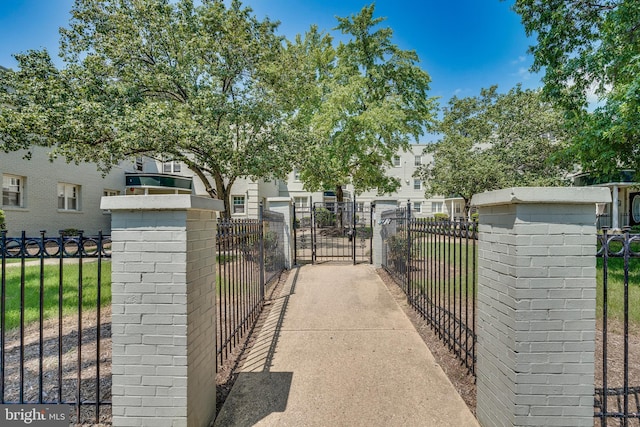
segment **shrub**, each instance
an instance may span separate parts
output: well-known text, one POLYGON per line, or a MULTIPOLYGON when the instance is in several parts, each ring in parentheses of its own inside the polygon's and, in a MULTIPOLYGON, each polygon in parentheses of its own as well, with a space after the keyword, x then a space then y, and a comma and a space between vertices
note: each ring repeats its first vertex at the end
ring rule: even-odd
POLYGON ((3 210, 0 209, 0 231, 2 230, 6 230, 6 218, 3 210))
POLYGON ((326 226, 334 225, 335 221, 335 215, 325 208, 320 208, 315 210, 315 216, 316 224, 321 227, 326 226))
POLYGON ((449 220, 449 218, 448 214, 444 213, 435 213, 434 215, 434 219, 437 221, 442 221, 449 220))

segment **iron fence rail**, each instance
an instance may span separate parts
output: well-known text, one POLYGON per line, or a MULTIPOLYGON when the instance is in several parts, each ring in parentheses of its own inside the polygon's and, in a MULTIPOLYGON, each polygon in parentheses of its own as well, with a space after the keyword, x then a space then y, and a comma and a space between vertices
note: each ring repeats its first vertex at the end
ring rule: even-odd
POLYGON ((223 364, 255 323, 262 309, 265 296, 265 289, 270 286, 285 268, 284 239, 284 215, 261 209, 259 219, 220 219, 217 225, 217 277, 216 283, 217 307, 217 355, 218 367, 223 364))
POLYGON ((103 300, 103 262, 111 258, 111 241, 109 235, 86 236, 80 231, 76 236, 68 236, 61 232, 59 236, 47 236, 43 230, 39 237, 27 237, 23 231, 20 237, 7 237, 7 232, 2 230, 0 241, 0 403, 67 404, 75 407, 75 422, 82 423, 92 418, 99 424, 103 417, 110 417, 111 389, 105 385, 110 367, 110 355, 103 354, 102 341, 110 339, 110 322, 103 322, 101 308, 103 300), (69 279, 75 289, 75 313, 64 300, 70 297, 65 292, 70 258, 77 267, 73 267, 75 277, 69 279), (89 265, 95 269, 95 283, 88 282, 85 273, 89 265), (88 301, 83 291, 90 287, 95 287, 95 301, 88 301), (93 322, 91 334, 86 334, 82 323, 93 322), (37 315, 34 320, 27 319, 27 314, 35 311, 37 315), (83 353, 83 349, 93 345, 92 354, 83 353), (95 307, 95 313, 85 311, 85 306, 95 307), (32 263, 37 273, 30 271, 32 263), (36 298, 30 298, 35 292, 36 298))
POLYGON ((411 218, 410 209, 383 212, 381 216, 383 245, 382 266, 404 290, 409 302, 420 315, 426 320, 438 336, 464 365, 470 373, 474 373, 476 357, 476 332, 477 244, 477 226, 476 222, 458 221, 437 221, 429 219, 411 218))
MULTIPOLYGON (((602 426, 607 426, 607 420, 611 420, 614 424, 627 427, 632 419, 637 425, 640 420, 640 385, 637 378, 630 378, 630 348, 629 344, 630 324, 630 272, 640 270, 640 235, 630 233, 626 228, 623 233, 612 233, 604 227, 598 237, 598 246, 597 257, 601 259, 602 267, 602 294, 601 336, 602 344, 601 387, 596 387, 595 396, 595 418, 599 418, 602 426), (610 375, 609 364, 612 358, 612 348, 610 348, 610 328, 612 323, 618 323, 622 320, 623 347, 622 352, 622 374, 610 375), (621 291, 623 308, 622 319, 616 319, 616 314, 610 312, 611 301, 616 298, 620 299, 620 295, 614 294, 621 291), (622 289, 612 283, 614 274, 618 274, 622 270, 622 289), (613 266, 617 263, 623 265, 613 266)), ((620 357, 619 351, 615 356, 620 357)))

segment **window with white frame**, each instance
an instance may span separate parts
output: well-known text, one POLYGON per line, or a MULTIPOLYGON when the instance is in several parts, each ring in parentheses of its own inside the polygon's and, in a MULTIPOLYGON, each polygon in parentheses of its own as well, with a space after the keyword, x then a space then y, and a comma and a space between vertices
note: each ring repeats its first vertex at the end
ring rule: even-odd
POLYGON ((413 208, 414 212, 419 213, 423 212, 422 211, 422 202, 413 202, 413 208))
POLYGON ((401 160, 400 156, 397 156, 397 155, 393 157, 393 165, 394 167, 398 167, 401 166, 401 160))
POLYGON ((300 181, 300 171, 298 169, 294 169, 293 173, 294 175, 294 180, 296 181, 300 181))
POLYGON ((413 186, 414 190, 421 190, 422 188, 422 181, 419 179, 414 179, 414 183, 413 186))
POLYGON ((232 213, 235 214, 241 214, 245 213, 245 196, 233 196, 232 199, 233 204, 232 209, 232 213))
POLYGON ((8 175, 3 175, 3 190, 2 207, 24 207, 24 188, 25 178, 20 176, 8 175))
POLYGON ((442 213, 443 211, 443 202, 433 202, 432 201, 431 206, 432 213, 442 213))
POLYGON ((114 196, 118 196, 120 193, 121 192, 117 190, 113 190, 105 189, 103 192, 103 196, 108 197, 114 196))
POLYGON ((173 174, 177 174, 181 172, 181 166, 180 162, 176 161, 167 161, 163 163, 163 173, 173 174))
POLYGON ((307 209, 309 206, 309 198, 307 197, 294 197, 294 203, 296 208, 301 209, 307 209))
POLYGON ((74 184, 64 183, 58 183, 58 210, 76 211, 80 210, 79 200, 80 190, 80 186, 74 184))
POLYGON ((134 167, 136 171, 143 171, 143 157, 139 156, 135 158, 135 162, 134 167))
POLYGON ((415 156, 415 161, 414 165, 417 166, 421 166, 422 164, 422 156, 415 156))

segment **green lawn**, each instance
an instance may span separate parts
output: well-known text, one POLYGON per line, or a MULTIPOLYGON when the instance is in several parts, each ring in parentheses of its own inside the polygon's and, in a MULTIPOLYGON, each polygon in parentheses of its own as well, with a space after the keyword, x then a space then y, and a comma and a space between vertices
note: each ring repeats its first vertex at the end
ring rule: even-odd
MULTIPOLYGON (((609 258, 608 263, 608 282, 607 286, 608 306, 608 317, 620 320, 624 320, 624 262, 622 258, 609 258)), ((640 258, 632 258, 629 263, 629 284, 628 288, 629 298, 629 319, 631 324, 636 325, 640 325, 640 258)), ((603 310, 603 258, 597 258, 597 297, 596 301, 597 313, 598 319, 602 318, 603 310)))
MULTIPOLYGON (((9 330, 20 326, 21 268, 17 267, 6 268, 6 308, 5 313, 6 329, 9 330)), ((25 267, 24 290, 25 303, 24 307, 25 325, 39 321, 40 311, 40 265, 25 267)), ((46 319, 58 316, 59 296, 59 265, 45 265, 43 282, 44 296, 43 317, 46 319)), ((78 279, 79 272, 77 264, 65 263, 63 269, 63 295, 62 300, 63 314, 78 313, 78 279)), ((97 290, 98 262, 85 262, 82 267, 82 310, 89 310, 95 309, 97 305, 97 290)), ((105 306, 111 303, 111 262, 103 260, 102 265, 101 306, 105 306)))

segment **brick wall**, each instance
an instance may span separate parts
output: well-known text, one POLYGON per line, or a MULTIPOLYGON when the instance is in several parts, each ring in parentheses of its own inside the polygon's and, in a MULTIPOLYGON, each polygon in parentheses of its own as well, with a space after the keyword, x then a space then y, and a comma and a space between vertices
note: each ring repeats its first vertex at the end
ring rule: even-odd
POLYGON ((215 211, 221 207, 221 202, 189 196, 166 195, 162 196, 129 196, 105 198, 101 204, 112 211, 112 311, 112 397, 114 426, 208 426, 215 413, 215 211))
POLYGON ((506 192, 475 198, 480 214, 478 296, 477 399, 477 416, 483 426, 593 426, 593 412, 595 331, 595 272, 596 258, 595 201, 607 196, 597 190, 592 198, 582 196, 576 201, 571 189, 539 190, 535 194, 512 189, 506 192))

